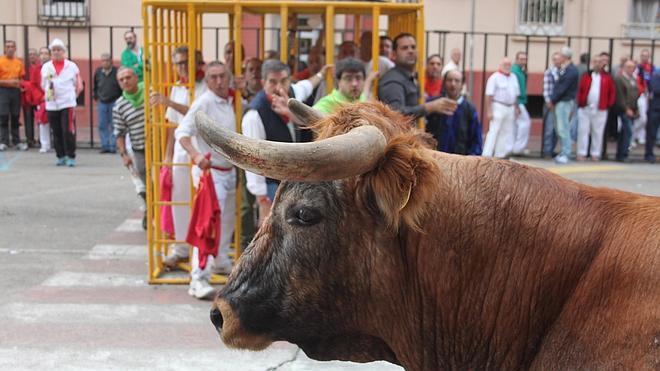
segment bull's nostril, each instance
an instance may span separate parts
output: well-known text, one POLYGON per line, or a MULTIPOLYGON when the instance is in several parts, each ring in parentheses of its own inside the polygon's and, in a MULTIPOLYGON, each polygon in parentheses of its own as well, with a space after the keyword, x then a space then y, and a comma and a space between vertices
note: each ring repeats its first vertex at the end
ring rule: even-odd
POLYGON ((223 319, 220 310, 217 308, 212 308, 210 312, 210 317, 211 321, 218 331, 222 330, 223 323, 223 319))

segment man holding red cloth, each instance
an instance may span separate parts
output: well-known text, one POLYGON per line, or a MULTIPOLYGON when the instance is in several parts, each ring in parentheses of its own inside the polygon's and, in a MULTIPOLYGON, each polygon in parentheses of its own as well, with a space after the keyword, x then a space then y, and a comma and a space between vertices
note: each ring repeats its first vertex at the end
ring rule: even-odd
POLYGON ((200 182, 200 177, 203 173, 210 172, 220 212, 220 228, 214 227, 213 218, 217 217, 212 200, 201 203, 202 209, 195 210, 191 219, 187 241, 193 245, 191 280, 188 294, 199 299, 210 299, 215 292, 208 282, 212 273, 228 275, 233 267, 228 255, 233 235, 236 209, 236 171, 232 164, 220 155, 212 151, 209 145, 197 133, 194 117, 198 111, 204 112, 219 125, 230 130, 235 130, 235 118, 233 98, 229 90, 229 70, 221 62, 215 61, 207 65, 205 77, 208 90, 196 99, 175 131, 175 138, 186 151, 195 165, 192 170, 193 180, 198 187, 198 197, 213 197, 207 193, 202 192, 208 180, 200 182), (218 246, 209 246, 209 241, 219 241, 219 250, 215 250, 218 246))

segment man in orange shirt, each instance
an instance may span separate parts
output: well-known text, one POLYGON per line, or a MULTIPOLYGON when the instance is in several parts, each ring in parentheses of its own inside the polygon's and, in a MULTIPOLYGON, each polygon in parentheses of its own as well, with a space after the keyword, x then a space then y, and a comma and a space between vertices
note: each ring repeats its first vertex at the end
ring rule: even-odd
POLYGON ((0 56, 0 151, 5 151, 10 144, 9 139, 10 131, 13 144, 20 150, 27 150, 27 144, 20 142, 19 132, 20 98, 20 82, 25 74, 24 66, 21 60, 15 57, 16 49, 16 45, 15 41, 7 40, 4 46, 4 51, 5 55, 0 56), (10 118, 11 120, 11 131, 10 128, 10 118))

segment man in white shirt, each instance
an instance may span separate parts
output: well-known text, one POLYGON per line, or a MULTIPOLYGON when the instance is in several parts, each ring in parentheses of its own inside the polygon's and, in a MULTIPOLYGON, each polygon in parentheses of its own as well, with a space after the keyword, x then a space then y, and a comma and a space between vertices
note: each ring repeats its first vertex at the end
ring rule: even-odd
POLYGON ((504 158, 513 150, 514 130, 515 117, 519 114, 519 109, 516 103, 520 93, 518 80, 511 72, 512 63, 507 57, 500 62, 498 71, 492 74, 487 81, 485 93, 487 102, 486 109, 487 115, 489 122, 489 130, 485 142, 483 152, 483 156, 504 158))
POLYGON ((232 266, 228 255, 231 241, 233 237, 236 205, 236 170, 225 158, 213 151, 209 146, 197 133, 194 117, 197 111, 204 112, 218 124, 230 130, 235 130, 235 117, 233 97, 229 93, 229 71, 220 61, 215 61, 208 64, 205 75, 205 79, 208 90, 196 99, 175 131, 175 137, 183 149, 188 153, 194 164, 192 171, 193 181, 197 184, 202 171, 210 169, 213 179, 221 213, 220 244, 217 257, 209 260, 204 269, 200 269, 199 253, 196 247, 193 248, 191 279, 189 291, 190 295, 200 299, 210 298, 215 292, 208 282, 212 272, 227 275, 231 270, 232 266), (210 154, 210 159, 205 155, 210 154))
MULTIPOLYGON (((172 87, 169 98, 157 93, 151 94, 151 105, 162 105, 167 107, 165 116, 169 123, 179 125, 188 111, 189 107, 189 93, 187 84, 189 80, 189 55, 188 48, 184 46, 176 49, 173 55, 173 59, 179 78, 176 85, 172 87)), ((190 172, 188 166, 190 159, 186 151, 179 142, 174 140, 174 129, 168 129, 167 142, 165 157, 165 162, 179 164, 172 167, 172 202, 190 202, 190 172)), ((190 208, 186 205, 171 205, 176 240, 181 241, 186 240, 190 217, 190 208)), ((189 249, 187 244, 176 244, 170 250, 168 255, 163 259, 163 263, 170 268, 174 268, 178 262, 189 258, 189 249)), ((208 89, 204 79, 195 79, 195 98, 200 96, 208 89)), ((200 61, 196 61, 198 66, 200 61)))
MULTIPOLYGON (((290 96, 300 101, 305 100, 312 92, 314 87, 312 81, 304 80, 295 84, 291 84, 289 67, 277 60, 266 60, 262 66, 262 84, 264 89, 256 95, 242 121, 242 130, 244 135, 254 138, 283 142, 295 142, 300 141, 300 131, 296 129, 291 119, 292 116, 285 104, 277 104, 277 100, 282 101, 290 96)), ((248 190, 255 196, 261 210, 269 209, 279 182, 274 179, 267 179, 263 176, 252 173, 246 171, 247 185, 248 190)))
POLYGON ((451 50, 450 55, 450 60, 443 68, 441 72, 441 78, 445 78, 444 77, 448 71, 453 70, 457 70, 461 71, 459 65, 461 57, 461 53, 460 49, 456 48, 455 48, 451 50))

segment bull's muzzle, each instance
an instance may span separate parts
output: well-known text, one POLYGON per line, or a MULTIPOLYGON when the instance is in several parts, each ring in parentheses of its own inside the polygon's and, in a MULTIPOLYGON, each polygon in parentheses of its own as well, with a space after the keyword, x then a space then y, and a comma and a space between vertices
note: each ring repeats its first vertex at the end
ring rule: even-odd
POLYGON ((221 333, 223 325, 223 318, 221 313, 219 309, 214 305, 210 312, 210 318, 218 333, 221 333))

